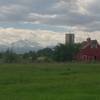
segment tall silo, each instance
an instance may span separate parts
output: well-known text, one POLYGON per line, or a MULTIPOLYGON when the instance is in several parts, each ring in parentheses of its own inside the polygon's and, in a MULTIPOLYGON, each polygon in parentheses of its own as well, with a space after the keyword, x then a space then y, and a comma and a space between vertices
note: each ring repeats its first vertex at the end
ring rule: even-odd
POLYGON ((75 35, 71 33, 67 34, 65 34, 65 44, 74 44, 75 39, 75 35))

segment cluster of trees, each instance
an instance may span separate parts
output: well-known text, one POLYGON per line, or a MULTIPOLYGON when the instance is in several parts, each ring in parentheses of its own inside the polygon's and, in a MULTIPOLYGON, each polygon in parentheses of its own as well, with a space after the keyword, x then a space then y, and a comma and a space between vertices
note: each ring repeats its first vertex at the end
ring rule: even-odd
POLYGON ((25 63, 40 62, 63 62, 70 61, 74 60, 74 57, 79 50, 80 48, 80 44, 76 44, 68 45, 60 44, 58 45, 53 48, 45 48, 40 50, 36 52, 35 51, 31 51, 27 53, 21 54, 17 54, 14 52, 12 52, 14 51, 9 49, 5 52, 1 52, 0 55, 0 62, 3 63, 25 63))

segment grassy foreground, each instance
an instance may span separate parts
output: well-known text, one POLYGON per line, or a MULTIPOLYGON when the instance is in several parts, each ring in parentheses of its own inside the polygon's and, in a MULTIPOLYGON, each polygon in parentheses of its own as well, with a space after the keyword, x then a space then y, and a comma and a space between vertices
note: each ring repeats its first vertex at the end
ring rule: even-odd
POLYGON ((3 64, 1 65, 0 66, 0 100, 100 100, 100 64, 3 64))

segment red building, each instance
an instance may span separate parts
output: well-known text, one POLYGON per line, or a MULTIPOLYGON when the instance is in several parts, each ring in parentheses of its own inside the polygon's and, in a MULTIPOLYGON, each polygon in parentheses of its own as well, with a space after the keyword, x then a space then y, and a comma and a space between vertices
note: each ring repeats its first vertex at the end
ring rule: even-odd
POLYGON ((100 59, 100 46, 98 42, 96 41, 98 40, 91 40, 89 37, 86 42, 85 40, 82 44, 82 46, 79 53, 77 54, 76 59, 80 61, 90 61, 95 60, 99 61, 100 59))

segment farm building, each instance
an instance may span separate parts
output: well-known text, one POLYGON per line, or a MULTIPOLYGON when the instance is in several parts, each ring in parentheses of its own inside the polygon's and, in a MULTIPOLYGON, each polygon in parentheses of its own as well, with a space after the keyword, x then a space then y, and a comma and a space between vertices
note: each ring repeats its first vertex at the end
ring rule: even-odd
POLYGON ((100 61, 100 46, 97 40, 91 40, 91 38, 88 38, 86 41, 82 42, 80 51, 79 52, 76 57, 77 60, 82 61, 94 61, 92 60, 100 61))

